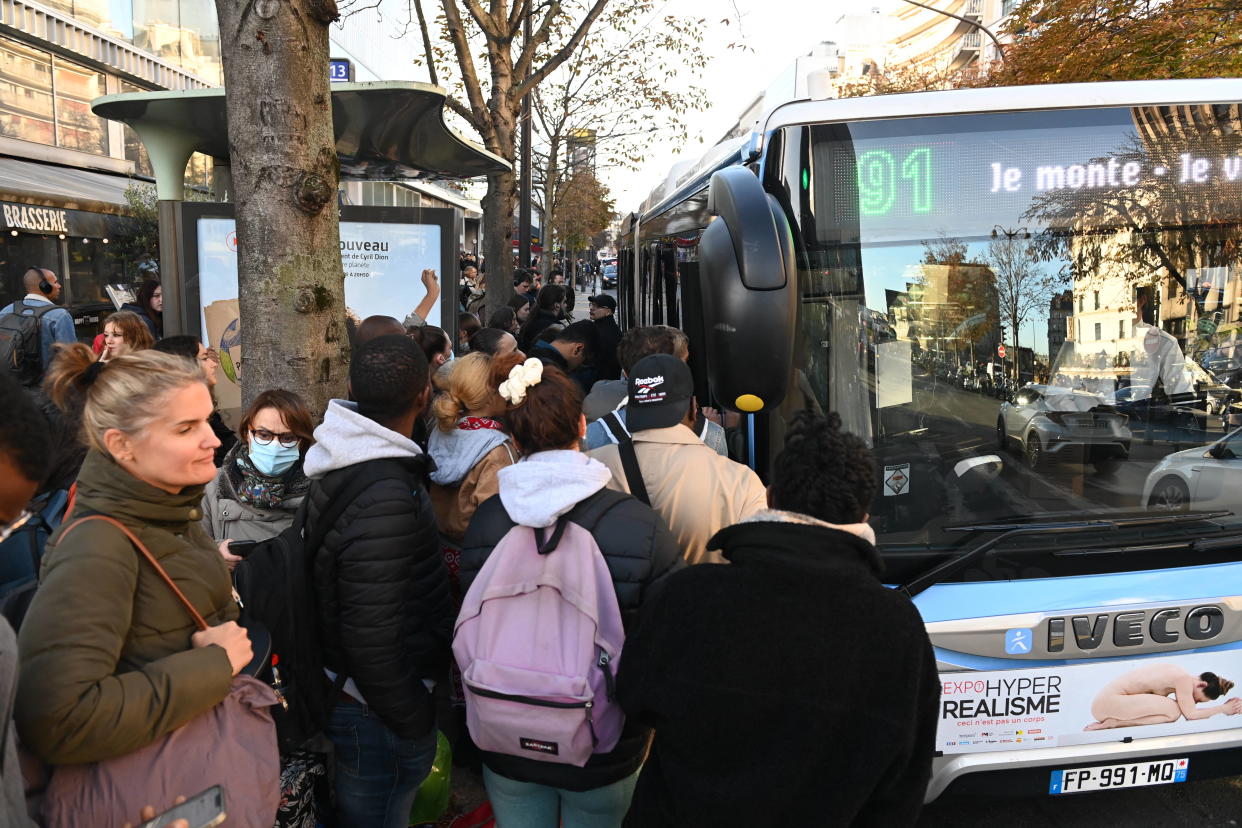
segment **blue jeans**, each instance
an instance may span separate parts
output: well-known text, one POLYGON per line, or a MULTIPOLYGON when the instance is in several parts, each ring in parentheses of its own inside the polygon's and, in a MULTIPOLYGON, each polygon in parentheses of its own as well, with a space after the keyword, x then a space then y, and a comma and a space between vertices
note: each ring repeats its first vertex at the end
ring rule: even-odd
POLYGON ((434 727, 425 737, 412 741, 399 738, 365 705, 342 698, 333 712, 328 727, 328 735, 335 747, 335 792, 337 816, 341 825, 351 828, 405 828, 419 787, 430 772, 437 749, 437 734, 434 727))
POLYGON ((483 772, 484 782, 495 816, 498 828, 575 828, 619 828, 628 810, 639 775, 639 771, 617 782, 587 791, 570 791, 537 784, 516 781, 492 772, 484 765, 483 772))

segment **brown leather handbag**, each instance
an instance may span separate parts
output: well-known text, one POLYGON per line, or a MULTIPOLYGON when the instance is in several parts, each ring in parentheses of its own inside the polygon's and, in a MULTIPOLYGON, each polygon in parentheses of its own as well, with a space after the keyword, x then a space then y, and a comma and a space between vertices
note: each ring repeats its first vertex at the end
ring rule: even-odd
MULTIPOLYGON (((273 825, 280 799, 280 763, 275 729, 269 708, 278 701, 271 687, 247 675, 234 676, 228 696, 213 708, 156 741, 130 754, 94 763, 56 766, 42 806, 46 828, 79 828, 83 826, 116 826, 135 821, 142 806, 169 807, 179 795, 189 797, 217 784, 225 789, 227 818, 223 825, 244 828, 273 825)), ((101 520, 121 530, 186 608, 200 631, 210 627, 151 553, 129 529, 113 518, 94 514, 71 523, 62 536, 88 520, 101 520)))

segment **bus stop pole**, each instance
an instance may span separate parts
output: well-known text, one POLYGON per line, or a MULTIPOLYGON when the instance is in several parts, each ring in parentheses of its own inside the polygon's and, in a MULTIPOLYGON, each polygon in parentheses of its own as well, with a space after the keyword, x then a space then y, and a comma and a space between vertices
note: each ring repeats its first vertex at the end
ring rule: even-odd
POLYGON ((182 239, 181 204, 184 197, 184 179, 185 169, 197 143, 196 137, 188 132, 140 121, 132 124, 147 151, 156 179, 158 203, 159 244, 160 258, 159 264, 160 280, 164 299, 163 332, 165 336, 194 333, 198 327, 191 322, 192 316, 185 306, 182 239))

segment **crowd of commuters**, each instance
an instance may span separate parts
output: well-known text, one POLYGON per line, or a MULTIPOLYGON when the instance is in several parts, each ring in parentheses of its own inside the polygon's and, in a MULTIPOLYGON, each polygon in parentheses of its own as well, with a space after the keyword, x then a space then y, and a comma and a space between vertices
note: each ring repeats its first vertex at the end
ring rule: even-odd
MULTIPOLYGON (((572 321, 572 290, 518 272, 511 297, 489 309, 475 262, 465 262, 455 335, 411 318, 369 317, 355 328, 347 398, 331 400, 320 421, 297 394, 274 387, 254 396, 230 434, 215 407, 215 356, 193 336, 160 338, 159 290, 139 292, 142 309, 111 315, 98 356, 62 328, 54 273, 31 269, 25 299, 0 313, 37 332, 38 373, 0 372, 0 489, 0 541, 25 529, 40 495, 73 487, 63 524, 43 544, 37 588, 30 584, 18 631, 0 620, 0 698, 8 698, 0 756, 2 824, 98 824, 55 784, 82 769, 145 768, 142 805, 166 808, 177 793, 167 780, 177 735, 210 717, 247 718, 249 756, 261 759, 262 773, 212 767, 212 750, 193 757, 201 782, 226 777, 237 812, 264 815, 256 824, 403 827, 446 732, 463 760, 476 755, 499 828, 913 823, 930 771, 937 686, 931 647, 913 605, 881 585, 874 534, 866 522, 878 475, 868 449, 832 415, 794 417, 766 488, 754 470, 728 456, 730 421, 696 399, 686 335, 666 325, 620 329, 612 296, 591 296, 589 320, 572 321), (297 561, 306 640, 315 642, 317 693, 330 701, 315 733, 286 745, 278 708, 310 703, 281 679, 280 642, 249 622, 231 581, 281 560, 297 561), (587 653, 587 669, 608 688, 584 703, 589 737, 582 762, 558 756, 569 744, 538 736, 497 744, 490 736, 515 718, 535 727, 582 692, 529 665, 586 621, 613 635, 621 652, 587 653), (502 600, 531 606, 501 663, 489 662, 460 641, 460 630, 502 600), (306 755, 316 755, 330 791, 308 792, 307 812, 290 814, 306 755), (519 560, 538 576, 501 584, 499 573, 519 560), (832 675, 845 662, 869 680, 842 686, 832 675), (43 773, 21 776, 17 742, 43 773), (868 702, 875 685, 887 688, 883 707, 868 702), (511 687, 534 681, 535 697, 511 687), (851 746, 871 744, 862 763, 851 746)), ((257 587, 274 593, 298 581, 292 576, 257 587)))

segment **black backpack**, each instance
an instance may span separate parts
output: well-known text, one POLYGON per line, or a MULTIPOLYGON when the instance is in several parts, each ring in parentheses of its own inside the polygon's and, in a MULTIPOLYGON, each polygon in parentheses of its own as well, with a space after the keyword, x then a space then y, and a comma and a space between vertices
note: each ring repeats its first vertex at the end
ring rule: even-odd
POLYGON ((41 319, 48 312, 56 308, 55 304, 43 305, 29 305, 20 300, 13 304, 12 312, 0 318, 0 369, 7 372, 23 385, 29 387, 36 385, 42 377, 44 370, 41 348, 41 319), (34 311, 30 315, 24 311, 34 311))
POLYGON ((255 676, 275 686, 284 698, 284 704, 272 708, 282 755, 301 748, 306 742, 324 730, 347 676, 339 675, 334 685, 328 682, 322 654, 316 596, 312 576, 314 553, 351 503, 377 480, 411 475, 400 461, 377 460, 359 464, 350 474, 314 526, 307 527, 310 496, 301 503, 292 525, 272 540, 258 543, 234 572, 234 584, 243 604, 239 623, 254 633, 256 629, 269 635, 274 663, 265 666, 255 676))

